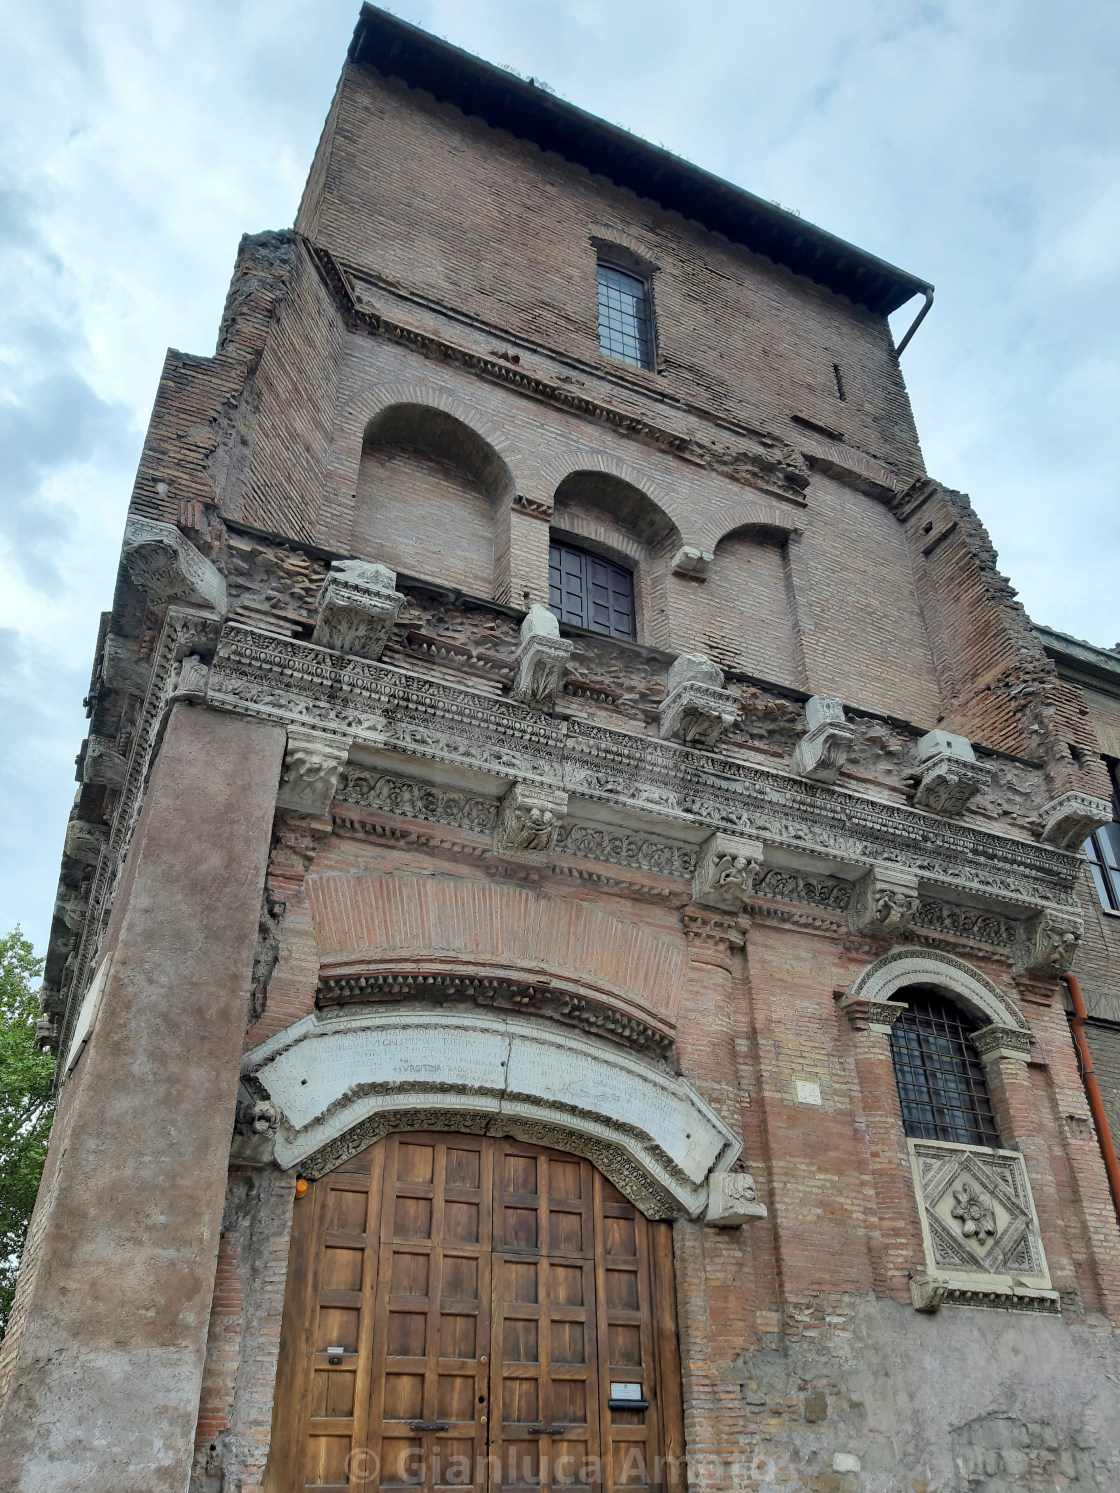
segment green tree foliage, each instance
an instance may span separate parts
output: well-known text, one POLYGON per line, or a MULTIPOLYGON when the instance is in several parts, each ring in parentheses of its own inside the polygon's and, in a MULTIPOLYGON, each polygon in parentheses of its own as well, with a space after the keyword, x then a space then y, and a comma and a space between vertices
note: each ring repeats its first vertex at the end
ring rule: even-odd
POLYGON ((6 1328, 16 1282, 20 1256, 44 1164, 53 1114, 52 1085, 54 1066, 51 1056, 36 1049, 34 1037, 39 1015, 38 996, 31 983, 42 973, 42 963, 18 926, 0 941, 0 1338, 6 1328))

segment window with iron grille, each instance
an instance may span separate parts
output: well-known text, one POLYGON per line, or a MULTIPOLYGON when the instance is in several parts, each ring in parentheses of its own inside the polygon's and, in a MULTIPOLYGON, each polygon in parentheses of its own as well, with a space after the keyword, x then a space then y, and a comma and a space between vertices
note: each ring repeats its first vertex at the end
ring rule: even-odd
POLYGON ((1120 822, 1114 821, 1103 826, 1089 837, 1084 846, 1101 906, 1106 909, 1120 912, 1120 822))
POLYGON ((976 1026, 961 1008, 937 992, 911 988, 896 996, 909 1007, 891 1025, 891 1052, 906 1136, 910 1137, 996 1147, 1000 1142, 981 1060, 969 1038, 976 1026))
POLYGON ((552 540, 549 555, 549 607, 560 620, 609 636, 630 639, 635 638, 633 577, 630 572, 595 555, 552 540))
POLYGON ((638 367, 649 369, 653 367, 652 318, 649 283, 646 279, 600 260, 597 267, 600 347, 604 353, 638 367))

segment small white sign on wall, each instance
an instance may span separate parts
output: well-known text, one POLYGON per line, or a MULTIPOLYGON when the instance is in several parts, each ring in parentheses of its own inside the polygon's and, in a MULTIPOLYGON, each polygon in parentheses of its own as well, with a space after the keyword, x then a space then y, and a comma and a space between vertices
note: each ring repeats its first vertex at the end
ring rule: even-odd
POLYGON ((64 1064, 64 1075, 69 1075, 85 1047, 93 1029, 111 962, 111 955, 105 957, 98 968, 82 1002, 64 1064))
POLYGON ((797 1080, 796 1085, 796 1095, 799 1103, 814 1105, 822 1105, 821 1090, 818 1082, 797 1080))

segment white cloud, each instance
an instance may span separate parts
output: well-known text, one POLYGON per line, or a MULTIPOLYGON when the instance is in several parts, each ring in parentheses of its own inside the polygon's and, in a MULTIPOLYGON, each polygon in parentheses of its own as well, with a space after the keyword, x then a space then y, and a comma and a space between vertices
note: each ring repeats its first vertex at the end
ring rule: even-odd
MULTIPOLYGON (((1114 82, 1120 57, 1120 9, 1103 0, 1065 9, 1013 0, 782 0, 401 0, 397 13, 481 55, 543 79, 571 99, 938 283, 938 301, 903 360, 929 467, 937 477, 969 491, 1035 618, 1109 645, 1120 637, 1115 596, 1120 540, 1111 449, 1120 383, 1117 313, 1120 302, 1120 136, 1114 82)), ((0 566, 0 652, 8 748, 0 788, 10 845, 0 876, 0 929, 19 918, 41 944, 45 935, 98 612, 109 605, 123 513, 166 346, 211 351, 239 234, 290 223, 358 11, 354 0, 60 0, 51 6, 9 8, 0 63, 0 270, 10 290, 0 305, 0 429, 5 560, 0 566)))

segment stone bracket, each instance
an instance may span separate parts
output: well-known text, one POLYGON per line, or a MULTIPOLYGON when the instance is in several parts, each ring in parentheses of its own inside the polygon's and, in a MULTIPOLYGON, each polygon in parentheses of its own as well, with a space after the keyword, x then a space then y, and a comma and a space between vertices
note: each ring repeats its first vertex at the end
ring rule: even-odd
POLYGON ((826 696, 812 696, 806 703, 807 732, 798 743, 793 755, 791 770, 796 774, 816 781, 833 783, 846 762, 854 740, 854 733, 847 725, 842 704, 838 699, 826 696))
POLYGON ((384 565, 356 560, 333 561, 319 592, 316 622, 312 641, 331 650, 376 660, 381 657, 405 599, 396 589, 396 573, 384 565))
POLYGON ((546 606, 533 604, 520 628, 521 643, 515 658, 517 672, 512 688, 514 698, 537 709, 551 711, 573 648, 572 640, 560 637, 558 620, 546 606))
POLYGON ((276 807, 309 814, 319 818, 326 818, 335 793, 339 775, 349 750, 349 738, 289 726, 283 767, 276 807))
POLYGON ((1057 977, 1070 969, 1083 935, 1083 921, 1079 912, 1073 909, 1046 908, 1019 925, 1013 950, 1015 973, 1057 977))
POLYGON ((209 607, 223 616, 227 609, 226 581, 214 565, 172 525, 134 515, 127 519, 121 561, 131 581, 146 594, 149 606, 161 608, 175 602, 185 602, 209 607))
POLYGON ((712 1173, 708 1182, 708 1203, 704 1218, 705 1223, 716 1227, 725 1228, 740 1226, 754 1219, 768 1216, 766 1207, 758 1201, 755 1180, 748 1171, 712 1173))
POLYGON ((755 879, 762 865, 763 847, 760 842, 718 832, 709 837, 702 847, 692 886, 692 897, 696 903, 735 913, 740 913, 751 894, 755 879))
POLYGON ((670 568, 673 573, 701 581, 705 579, 714 560, 714 553, 689 545, 682 545, 672 558, 670 568))
POLYGON ((532 864, 542 864, 555 846, 556 837, 567 808, 567 794, 561 790, 548 788, 535 784, 515 783, 504 796, 500 804, 494 839, 495 849, 508 858, 532 864))
POLYGON ((933 730, 919 739, 916 745, 918 781, 913 800, 915 806, 947 817, 960 816, 972 801, 991 781, 992 769, 976 760, 971 744, 966 738, 941 730, 933 730))
POLYGON ((854 886, 848 909, 849 930, 863 935, 886 939, 898 938, 908 929, 918 908, 918 873, 887 864, 876 864, 854 886))
POLYGON ((1079 792, 1068 792, 1056 798, 1046 805, 1042 811, 1043 825, 1041 837, 1044 843, 1066 850, 1078 851, 1091 834, 1112 820, 1112 807, 1107 801, 1079 792))
POLYGON ((722 734, 734 724, 738 715, 739 703, 736 697, 724 689, 724 673, 710 659, 700 654, 683 654, 669 667, 666 696, 659 710, 659 733, 662 738, 679 740, 687 745, 710 749, 717 744, 722 734))

